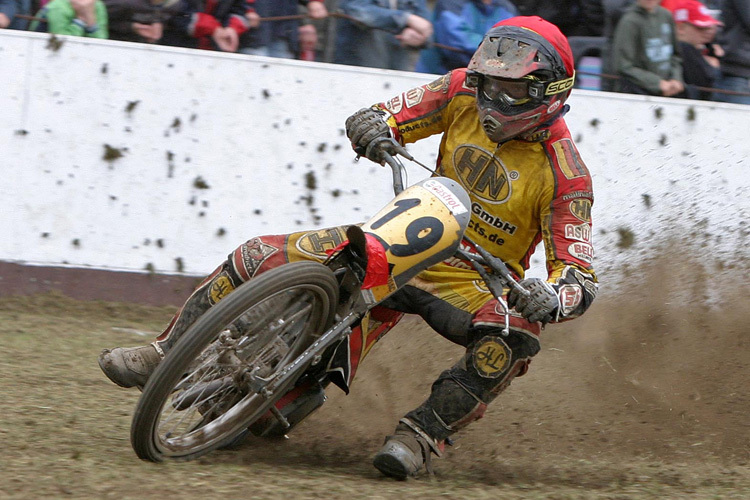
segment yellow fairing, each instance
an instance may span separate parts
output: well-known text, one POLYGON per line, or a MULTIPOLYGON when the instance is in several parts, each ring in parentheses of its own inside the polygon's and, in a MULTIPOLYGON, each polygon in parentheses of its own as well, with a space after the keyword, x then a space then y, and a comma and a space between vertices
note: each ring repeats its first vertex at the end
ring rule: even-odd
POLYGON ((464 189, 453 180, 434 176, 410 187, 395 198, 371 219, 362 226, 363 231, 376 237, 385 247, 390 270, 390 279, 388 284, 370 289, 371 299, 375 301, 381 300, 411 279, 421 271, 450 257, 454 254, 467 227, 470 216, 470 200, 464 189))

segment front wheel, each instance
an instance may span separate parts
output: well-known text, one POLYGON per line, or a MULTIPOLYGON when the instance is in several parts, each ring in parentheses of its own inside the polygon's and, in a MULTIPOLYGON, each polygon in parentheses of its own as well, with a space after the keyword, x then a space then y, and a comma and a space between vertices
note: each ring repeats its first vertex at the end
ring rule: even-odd
POLYGON ((277 381, 279 373, 292 362, 332 324, 338 299, 338 284, 330 269, 316 262, 298 262, 284 265, 269 271, 243 284, 202 315, 180 338, 149 379, 139 400, 131 427, 131 443, 137 455, 143 460, 160 461, 167 459, 191 460, 229 443, 257 419, 264 415, 293 384, 296 377, 277 381))

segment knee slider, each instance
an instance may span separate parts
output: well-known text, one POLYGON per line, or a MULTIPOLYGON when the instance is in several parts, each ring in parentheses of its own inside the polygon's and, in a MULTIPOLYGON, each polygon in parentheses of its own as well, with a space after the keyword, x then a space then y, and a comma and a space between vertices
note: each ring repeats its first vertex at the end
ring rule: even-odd
POLYGON ((528 334, 511 330, 510 335, 506 336, 499 335, 500 330, 491 328, 474 329, 475 340, 467 354, 467 377, 466 384, 481 397, 483 401, 488 402, 505 387, 509 384, 512 379, 525 373, 531 358, 539 352, 540 346, 537 338, 528 334))
POLYGON ((230 262, 225 262, 219 273, 212 278, 207 285, 206 290, 207 297, 211 305, 216 303, 231 292, 243 282, 243 281, 234 270, 230 262))

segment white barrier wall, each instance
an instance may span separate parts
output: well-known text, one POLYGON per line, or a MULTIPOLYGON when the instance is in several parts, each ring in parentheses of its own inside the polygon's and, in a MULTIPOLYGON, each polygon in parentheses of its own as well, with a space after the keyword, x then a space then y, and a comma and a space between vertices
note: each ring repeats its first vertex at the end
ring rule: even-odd
MULTIPOLYGON (((351 112, 431 80, 432 76, 77 38, 59 38, 59 48, 44 34, 0 31, 0 106, 3 118, 0 128, 1 167, 0 260, 31 263, 206 274, 242 241, 257 234, 278 233, 364 220, 391 197, 389 172, 365 160, 356 165, 342 125, 351 112)), ((567 120, 595 182, 594 229, 597 271, 610 282, 616 280, 624 263, 633 266, 652 253, 659 243, 674 237, 712 263, 746 258, 750 153, 750 107, 579 91, 574 92, 567 120)), ((434 163, 438 138, 409 147, 424 163, 434 163)), ((427 174, 413 169, 411 181, 427 174)))

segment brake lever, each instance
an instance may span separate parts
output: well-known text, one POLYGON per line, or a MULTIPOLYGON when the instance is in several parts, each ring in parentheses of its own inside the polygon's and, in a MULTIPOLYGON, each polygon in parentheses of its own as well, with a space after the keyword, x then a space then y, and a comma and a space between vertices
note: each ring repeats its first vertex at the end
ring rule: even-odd
POLYGON ((509 336, 510 320, 510 309, 504 297, 504 286, 512 288, 525 297, 530 297, 530 292, 526 289, 515 279, 505 263, 500 259, 496 257, 466 236, 463 239, 472 244, 477 253, 470 252, 463 249, 459 248, 456 253, 465 259, 470 261, 475 269, 485 282, 490 291, 495 297, 502 308, 504 313, 504 327, 502 331, 503 336, 509 336), (493 274, 488 273, 484 266, 492 268, 493 274))
POLYGON ((530 292, 523 287, 513 276, 504 261, 496 257, 479 245, 464 235, 465 240, 472 244, 482 259, 477 259, 475 254, 459 248, 457 252, 464 258, 473 262, 478 262, 486 265, 491 268, 494 272, 502 278, 506 286, 514 289, 524 296, 529 296, 530 292))

